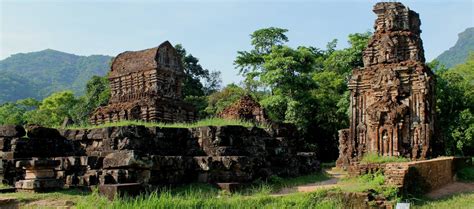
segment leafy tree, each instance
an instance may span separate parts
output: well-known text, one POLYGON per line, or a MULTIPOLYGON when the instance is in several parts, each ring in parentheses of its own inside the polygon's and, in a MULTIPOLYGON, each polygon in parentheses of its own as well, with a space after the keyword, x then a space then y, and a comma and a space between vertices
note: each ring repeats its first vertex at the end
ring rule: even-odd
POLYGON ((229 84, 224 88, 220 91, 218 91, 208 96, 208 105, 205 109, 205 112, 209 115, 216 115, 220 112, 226 107, 232 104, 240 98, 246 94, 246 91, 242 88, 238 86, 235 84, 229 84))
POLYGON ((324 66, 326 70, 336 71, 337 73, 345 75, 349 75, 352 71, 353 68, 358 67, 363 67, 363 61, 362 59, 363 55, 363 51, 366 47, 370 37, 372 35, 369 31, 365 33, 357 33, 348 35, 350 47, 345 49, 339 50, 334 50, 335 46, 334 47, 335 43, 328 44, 328 49, 334 51, 330 55, 324 62, 324 66))
POLYGON ((12 125, 23 124, 24 122, 23 117, 24 111, 14 103, 4 103, 4 104, 0 106, 0 124, 5 125, 12 125))
POLYGON ((284 34, 289 30, 280 28, 271 27, 258 30, 254 32, 250 35, 251 39, 251 43, 254 48, 250 51, 237 51, 238 55, 235 61, 234 60, 234 65, 239 69, 239 73, 245 77, 245 82, 247 90, 255 90, 262 85, 256 80, 264 70, 263 65, 265 61, 263 56, 269 54, 274 47, 282 46, 284 43, 288 42, 288 37, 284 34))
POLYGON ((110 96, 110 91, 109 82, 106 76, 102 77, 98 76, 94 76, 87 82, 86 86, 85 95, 77 99, 77 103, 74 106, 72 111, 71 116, 74 122, 78 124, 87 124, 89 116, 94 110, 100 106, 106 105, 108 103, 110 96))
POLYGON ((204 69, 199 62, 199 59, 191 54, 188 54, 183 46, 178 43, 175 47, 177 51, 181 58, 181 63, 183 67, 185 74, 184 83, 182 92, 184 97, 191 96, 202 96, 207 95, 218 89, 220 86, 221 81, 220 76, 220 72, 216 71, 211 72, 207 69, 204 69), (202 83, 206 81, 206 85, 202 83))
POLYGON ((38 124, 51 127, 61 125, 65 117, 71 117, 73 113, 73 108, 77 101, 72 91, 63 91, 61 92, 57 92, 44 99, 39 106, 39 108, 25 113, 25 120, 30 124, 38 124))
POLYGON ((15 103, 10 103, 12 102, 5 103, 2 105, 0 105, 0 124, 6 124, 21 125, 25 124, 24 114, 28 111, 30 111, 36 109, 40 104, 40 102, 32 98, 26 98, 28 99, 19 100, 15 103))
POLYGON ((205 112, 206 107, 208 106, 207 101, 207 96, 215 92, 219 89, 222 82, 221 77, 221 73, 218 71, 210 71, 207 69, 203 68, 199 62, 199 59, 191 54, 188 54, 183 46, 178 43, 175 47, 177 51, 181 58, 181 63, 184 69, 185 75, 183 83, 183 87, 182 91, 185 101, 193 105, 196 109, 198 116, 202 118, 208 116, 208 113, 205 112))
POLYGON ((445 154, 451 155, 455 154, 466 155, 474 155, 474 96, 474 54, 471 54, 465 63, 448 70, 436 62, 430 64, 436 69, 437 77, 437 116, 441 139, 444 141, 446 149, 445 154))
POLYGON ((294 123, 305 133, 306 140, 316 146, 308 146, 309 150, 316 150, 322 160, 334 160, 337 156, 338 130, 348 125, 347 111, 349 104, 349 97, 346 80, 353 68, 363 66, 362 53, 368 42, 371 33, 358 33, 349 35, 349 41, 350 47, 336 51, 337 40, 330 41, 324 50, 313 47, 302 46, 294 48, 284 45, 288 40, 285 34, 286 29, 272 28, 265 28, 254 32, 251 36, 251 43, 254 48, 249 51, 239 51, 234 63, 244 77, 246 86, 249 91, 254 92, 258 89, 267 89, 271 92, 260 101, 273 121, 278 121, 294 123))

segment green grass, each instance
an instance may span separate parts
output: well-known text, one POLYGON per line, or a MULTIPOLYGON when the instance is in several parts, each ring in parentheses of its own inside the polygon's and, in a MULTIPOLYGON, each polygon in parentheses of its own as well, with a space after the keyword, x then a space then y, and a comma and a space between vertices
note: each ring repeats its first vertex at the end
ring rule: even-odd
MULTIPOLYGON (((210 118, 188 123, 171 123, 155 122, 133 121, 123 121, 108 123, 103 124, 99 125, 68 126, 67 129, 89 129, 110 127, 135 125, 136 126, 155 127, 178 128, 193 128, 207 126, 220 126, 235 125, 247 127, 252 127, 256 126, 262 128, 266 128, 266 126, 262 124, 255 124, 251 122, 239 120, 233 120, 218 118, 210 118)), ((58 126, 54 128, 59 128, 58 126)))
POLYGON ((394 186, 385 184, 385 176, 380 172, 370 173, 355 177, 351 177, 343 179, 338 183, 338 187, 344 192, 365 192, 372 191, 376 194, 382 195, 389 200, 393 200, 398 199, 398 189, 394 186))
POLYGON ((50 201, 60 200, 64 201, 68 201, 77 202, 79 201, 90 194, 90 192, 76 189, 71 189, 69 190, 62 190, 53 192, 43 193, 18 192, 14 193, 10 193, 0 194, 0 198, 4 197, 7 198, 14 198, 18 200, 19 202, 23 204, 39 200, 44 200, 46 199, 50 201))
POLYGON ((454 195, 449 197, 437 200, 426 200, 420 201, 415 203, 412 208, 417 209, 442 209, 446 208, 455 209, 469 209, 474 208, 474 192, 472 193, 467 193, 454 195))
POLYGON ((154 192, 134 198, 124 198, 116 199, 111 202, 100 196, 94 193, 79 201, 76 207, 79 208, 164 208, 329 208, 341 208, 341 201, 334 199, 330 199, 326 198, 326 192, 322 191, 311 193, 302 193, 280 197, 276 197, 263 194, 257 194, 250 196, 245 196, 238 194, 220 194, 208 193, 204 190, 189 189, 186 193, 176 194, 170 191, 154 192), (92 207, 90 203, 94 203, 92 207))
POLYGON ((329 208, 343 208, 339 199, 326 197, 327 191, 319 191, 311 193, 299 193, 281 197, 271 196, 270 194, 284 187, 293 186, 316 182, 328 179, 325 174, 318 173, 309 175, 292 178, 283 178, 273 177, 266 181, 256 182, 248 187, 234 193, 223 192, 208 184, 194 184, 171 188, 166 188, 133 198, 118 198, 113 201, 109 201, 105 197, 98 195, 97 190, 91 193, 77 190, 67 190, 58 192, 38 194, 30 193, 10 193, 4 195, 0 194, 0 197, 14 197, 19 198, 19 202, 26 203, 37 200, 46 200, 49 202, 57 200, 68 200, 74 202, 76 208, 181 208, 329 208))
POLYGON ((0 183, 0 189, 4 189, 11 188, 11 186, 7 184, 0 183))
POLYGON ((409 162, 410 160, 406 158, 402 157, 392 156, 380 156, 378 153, 370 152, 364 155, 361 161, 361 163, 383 163, 402 162, 409 162))
POLYGON ((457 179, 461 181, 468 182, 474 182, 474 167, 465 167, 461 169, 457 172, 457 179))

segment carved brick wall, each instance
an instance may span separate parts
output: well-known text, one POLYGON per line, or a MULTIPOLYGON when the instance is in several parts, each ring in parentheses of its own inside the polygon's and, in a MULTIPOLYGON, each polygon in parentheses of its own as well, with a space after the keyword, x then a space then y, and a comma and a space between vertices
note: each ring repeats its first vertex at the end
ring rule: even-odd
POLYGON ((433 73, 424 63, 424 52, 420 35, 420 22, 419 15, 397 2, 376 3, 373 10, 377 15, 374 27, 376 31, 364 51, 364 68, 354 69, 348 84, 351 94, 351 102, 350 106, 351 116, 349 129, 340 131, 340 154, 337 164, 341 166, 346 166, 351 162, 360 160, 363 154, 369 152, 374 152, 387 156, 403 156, 415 159, 423 159, 429 156, 430 144, 434 131, 434 93, 435 83, 433 73))
POLYGON ((122 120, 133 120, 156 121, 170 122, 183 121, 191 121, 196 119, 194 108, 183 101, 181 92, 184 73, 179 61, 179 56, 171 44, 166 41, 158 47, 134 52, 125 52, 118 55, 113 61, 109 77, 111 93, 111 97, 108 105, 97 109, 90 118, 91 124, 100 124, 108 122, 116 122, 122 120))

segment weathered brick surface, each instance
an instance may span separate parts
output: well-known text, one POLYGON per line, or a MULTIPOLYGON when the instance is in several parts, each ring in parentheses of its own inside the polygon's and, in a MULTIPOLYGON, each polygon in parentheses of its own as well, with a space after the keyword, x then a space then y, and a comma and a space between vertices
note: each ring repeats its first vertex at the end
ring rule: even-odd
POLYGON ((163 121, 163 122, 192 121, 196 119, 195 110, 193 106, 183 101, 181 92, 184 75, 183 67, 180 61, 181 58, 174 48, 167 40, 157 47, 138 51, 130 51, 124 52, 116 56, 112 63, 109 75, 109 80, 111 92, 108 106, 99 107, 91 116, 89 121, 93 124, 99 124, 124 120, 163 121))
POLYGON ((227 119, 234 119, 248 121, 258 123, 268 123, 268 117, 265 112, 265 110, 261 107, 259 103, 253 99, 250 95, 245 95, 225 109, 218 114, 220 118, 221 117, 227 119))
POLYGON ((395 185, 401 188, 401 192, 427 192, 441 187, 454 181, 455 175, 457 170, 467 165, 472 165, 472 161, 470 158, 456 157, 443 157, 435 159, 398 163, 376 164, 371 164, 353 163, 349 168, 349 174, 353 176, 361 175, 373 172, 380 171, 384 173, 387 184, 395 185))
POLYGON ((351 113, 350 127, 339 132, 339 158, 336 164, 341 167, 348 167, 350 163, 359 161, 364 153, 373 152, 386 156, 404 156, 411 159, 425 159, 430 156, 430 151, 434 144, 435 104, 435 83, 434 74, 425 63, 424 52, 422 44, 419 15, 399 2, 379 2, 372 8, 377 17, 374 26, 375 32, 363 53, 364 68, 353 69, 352 75, 348 83, 348 87, 351 93, 350 100, 351 105, 349 109, 351 113))

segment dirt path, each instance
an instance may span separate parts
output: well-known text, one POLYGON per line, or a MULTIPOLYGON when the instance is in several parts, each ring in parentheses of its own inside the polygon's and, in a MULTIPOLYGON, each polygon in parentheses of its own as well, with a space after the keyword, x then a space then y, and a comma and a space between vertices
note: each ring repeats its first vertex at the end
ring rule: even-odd
POLYGON ((319 182, 312 183, 298 186, 284 188, 279 191, 272 194, 270 195, 273 196, 282 196, 294 193, 301 192, 311 192, 315 191, 319 189, 327 188, 331 188, 335 186, 341 178, 345 177, 347 174, 346 172, 333 168, 322 171, 328 174, 331 178, 327 180, 319 182))
POLYGON ((474 183, 452 182, 454 183, 448 184, 436 190, 429 192, 431 193, 426 194, 426 196, 432 199, 438 199, 451 195, 461 193, 470 192, 474 192, 474 183))

